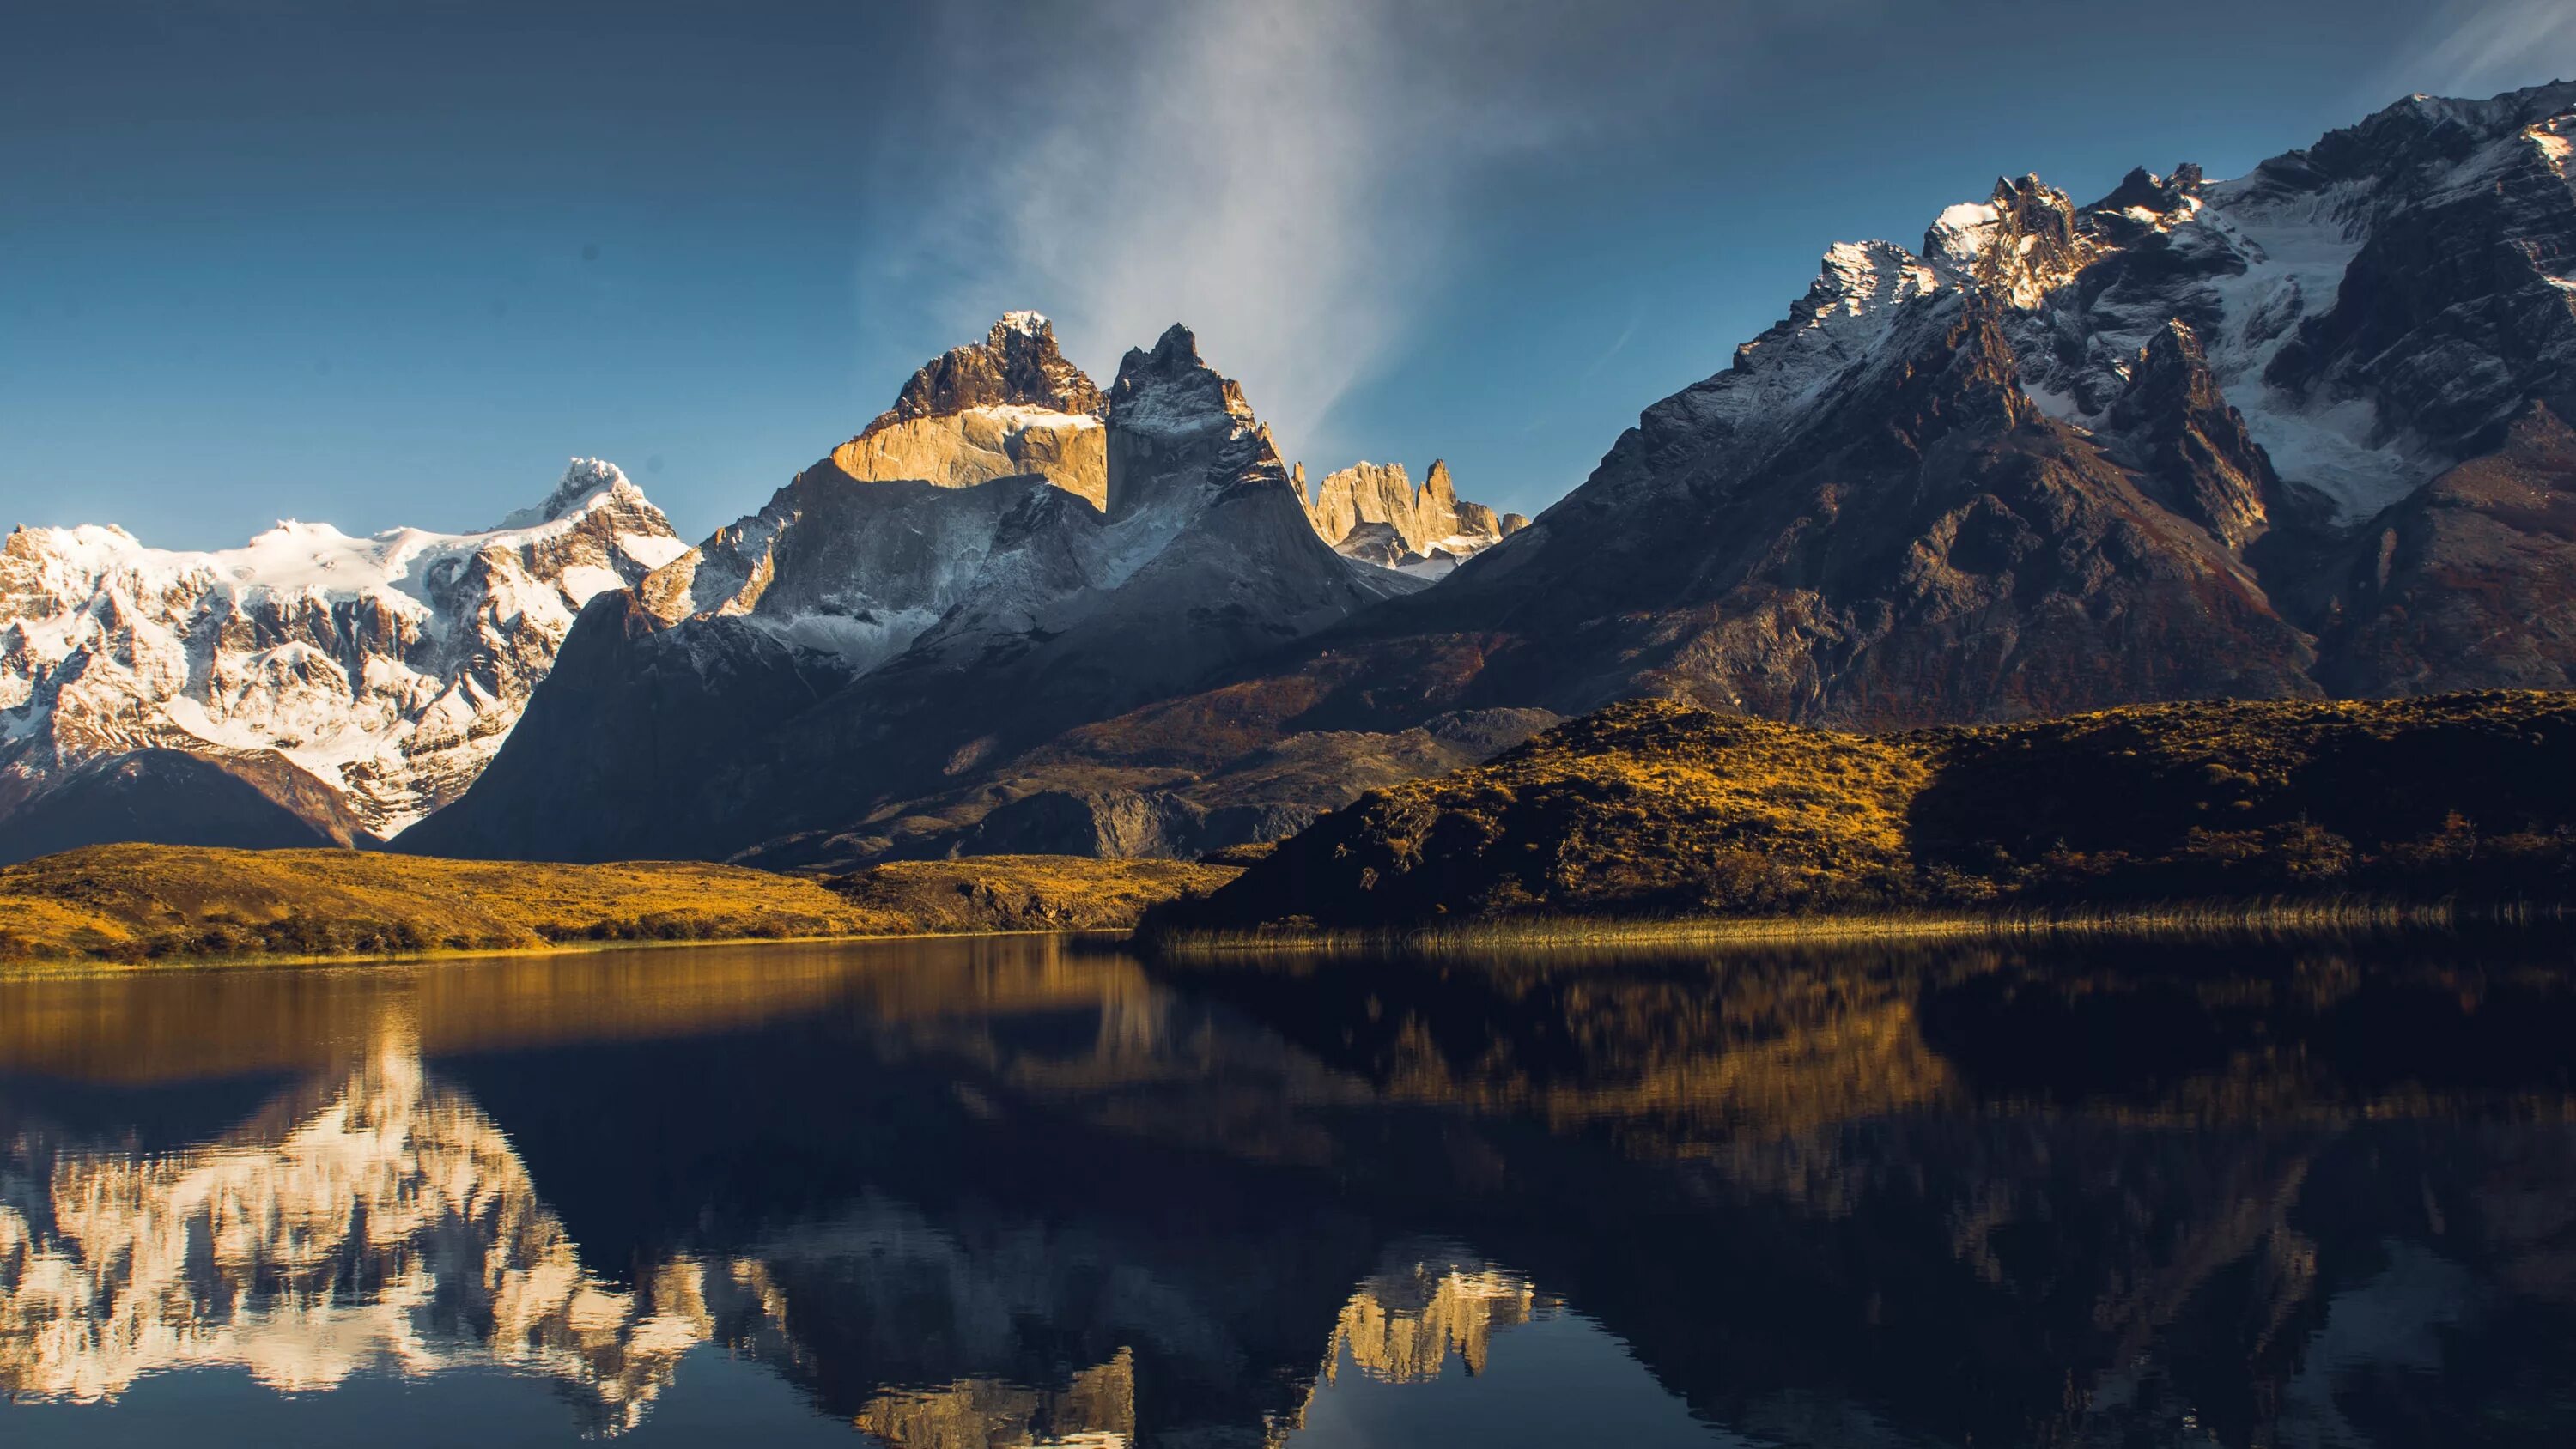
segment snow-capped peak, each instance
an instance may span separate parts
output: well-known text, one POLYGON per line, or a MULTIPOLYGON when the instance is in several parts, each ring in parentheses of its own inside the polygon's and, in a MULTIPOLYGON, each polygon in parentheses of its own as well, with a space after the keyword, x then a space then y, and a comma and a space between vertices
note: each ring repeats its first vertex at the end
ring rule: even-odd
POLYGON ((1012 310, 1004 313, 1000 320, 1001 328, 1034 338, 1052 330, 1049 318, 1035 310, 1012 310))
POLYGON ((2446 319, 2489 316, 2488 299, 2542 330, 2500 344, 2576 358, 2576 332, 2556 323, 2576 289, 2557 248, 2522 243, 2493 280, 2522 294, 2450 299, 2438 267, 2422 278, 2427 297, 2414 322, 2366 323, 2367 295, 2337 318, 2346 272, 2383 232, 2405 237, 2379 266, 2407 268, 2450 245, 2474 246, 2490 210, 2513 207, 2529 236, 2575 234, 2576 86, 2556 85, 2475 102, 2412 97, 2309 149, 2270 159, 2242 180, 2212 184, 2187 163, 2162 176, 2137 169, 2103 200, 2083 207, 2035 177, 1999 180, 1988 199, 1946 207, 1927 230, 1919 256, 1885 242, 1843 243, 1827 251, 1818 280, 1782 322, 1738 350, 1734 367, 1663 404, 1737 436, 1788 436, 1798 415, 1834 394, 1927 299, 1970 292, 1999 303, 2024 392, 2050 417, 2094 428, 2125 388, 2141 348, 2171 321, 2185 321, 2204 342, 2209 369, 2285 482, 2320 496, 2347 522, 2367 517, 2430 480, 2480 428, 2494 426, 2522 400, 2511 357, 2474 362, 2490 344, 2446 319), (2396 367, 2392 344, 2422 354, 2418 373, 2396 367), (2428 240, 2456 229, 2456 243, 2428 240))
POLYGON ((555 488, 541 504, 509 513, 492 531, 534 528, 589 509, 605 497, 621 489, 638 502, 643 496, 615 464, 597 458, 573 457, 555 488))

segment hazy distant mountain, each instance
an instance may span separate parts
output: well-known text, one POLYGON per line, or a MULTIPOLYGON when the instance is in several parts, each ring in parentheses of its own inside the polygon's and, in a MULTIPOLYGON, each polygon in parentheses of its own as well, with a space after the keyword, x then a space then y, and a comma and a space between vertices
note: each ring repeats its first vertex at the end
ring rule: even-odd
POLYGON ((359 540, 322 524, 284 523, 237 549, 197 554, 148 548, 120 528, 15 529, 0 546, 0 859, 107 838, 251 845, 347 843, 393 834, 464 790, 508 733, 582 605, 598 593, 626 588, 684 551, 662 514, 610 464, 577 459, 548 499, 484 532, 444 535, 406 528, 359 540))

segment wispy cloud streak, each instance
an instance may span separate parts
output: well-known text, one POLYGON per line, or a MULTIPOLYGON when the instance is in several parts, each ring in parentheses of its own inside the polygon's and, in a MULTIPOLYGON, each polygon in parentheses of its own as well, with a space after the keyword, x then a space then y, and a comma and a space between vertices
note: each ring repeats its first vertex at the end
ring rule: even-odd
POLYGON ((904 212, 927 219, 910 248, 884 258, 877 285, 961 336, 1007 306, 1046 310, 1075 359, 1102 373, 1176 320, 1192 326, 1212 364, 1236 376, 1291 451, 1303 446, 1348 392, 1383 366, 1462 251, 1484 243, 1462 224, 1479 190, 1621 128, 1669 124, 1678 98, 1696 105, 1723 91, 1757 38, 1874 12, 1883 0, 1818 0, 1791 19, 1751 0, 1632 0, 1604 11, 1524 0, 1126 0, 1089 8, 1081 28, 1051 27, 1018 0, 964 0, 952 5, 948 62, 929 95, 970 97, 922 122, 918 176, 893 189, 904 212), (964 153, 976 161, 942 174, 930 159, 964 153))
POLYGON ((917 255, 895 259, 930 282, 931 304, 954 329, 1004 305, 1047 310, 1075 358, 1100 371, 1177 320, 1194 327, 1211 362, 1242 378, 1260 411, 1289 434, 1312 427, 1382 355, 1439 265, 1450 198, 1479 167, 1539 140, 1546 124, 1528 111, 1506 113, 1481 101, 1463 69, 1419 67, 1413 28, 1437 9, 1382 0, 1201 0, 1113 5, 1079 35, 1031 30, 1028 13, 994 1, 966 9, 952 52, 956 68, 989 70, 962 125, 987 161, 948 182, 917 255))
POLYGON ((2411 89, 2475 98, 2554 79, 2576 78, 2576 5, 2566 0, 2449 0, 2430 17, 2405 66, 2411 89))

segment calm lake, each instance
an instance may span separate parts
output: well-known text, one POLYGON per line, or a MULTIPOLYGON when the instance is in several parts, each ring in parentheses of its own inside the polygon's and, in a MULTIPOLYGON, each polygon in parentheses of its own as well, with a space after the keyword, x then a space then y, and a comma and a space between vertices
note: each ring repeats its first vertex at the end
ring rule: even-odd
POLYGON ((639 951, 357 969, 188 972, 0 982, 0 1438, 9 1445, 785 1445, 1275 1445, 2568 1446, 2576 1419, 2576 960, 2563 936, 2326 944, 2029 944, 1152 969, 1108 945, 1058 938, 639 951))

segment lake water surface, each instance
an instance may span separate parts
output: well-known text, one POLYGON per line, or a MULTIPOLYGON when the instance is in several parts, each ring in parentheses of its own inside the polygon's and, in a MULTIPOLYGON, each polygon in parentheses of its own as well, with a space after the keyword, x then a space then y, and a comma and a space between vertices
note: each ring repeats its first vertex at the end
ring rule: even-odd
POLYGON ((842 946, 672 949, 338 970, 186 972, 0 982, 0 1435, 6 1445, 547 1445, 608 1436, 633 1445, 1284 1445, 2562 1446, 2576 1443, 2576 977, 2563 937, 2292 945, 1992 945, 1436 962, 1317 960, 1167 971, 1083 940, 1031 937, 842 946))

